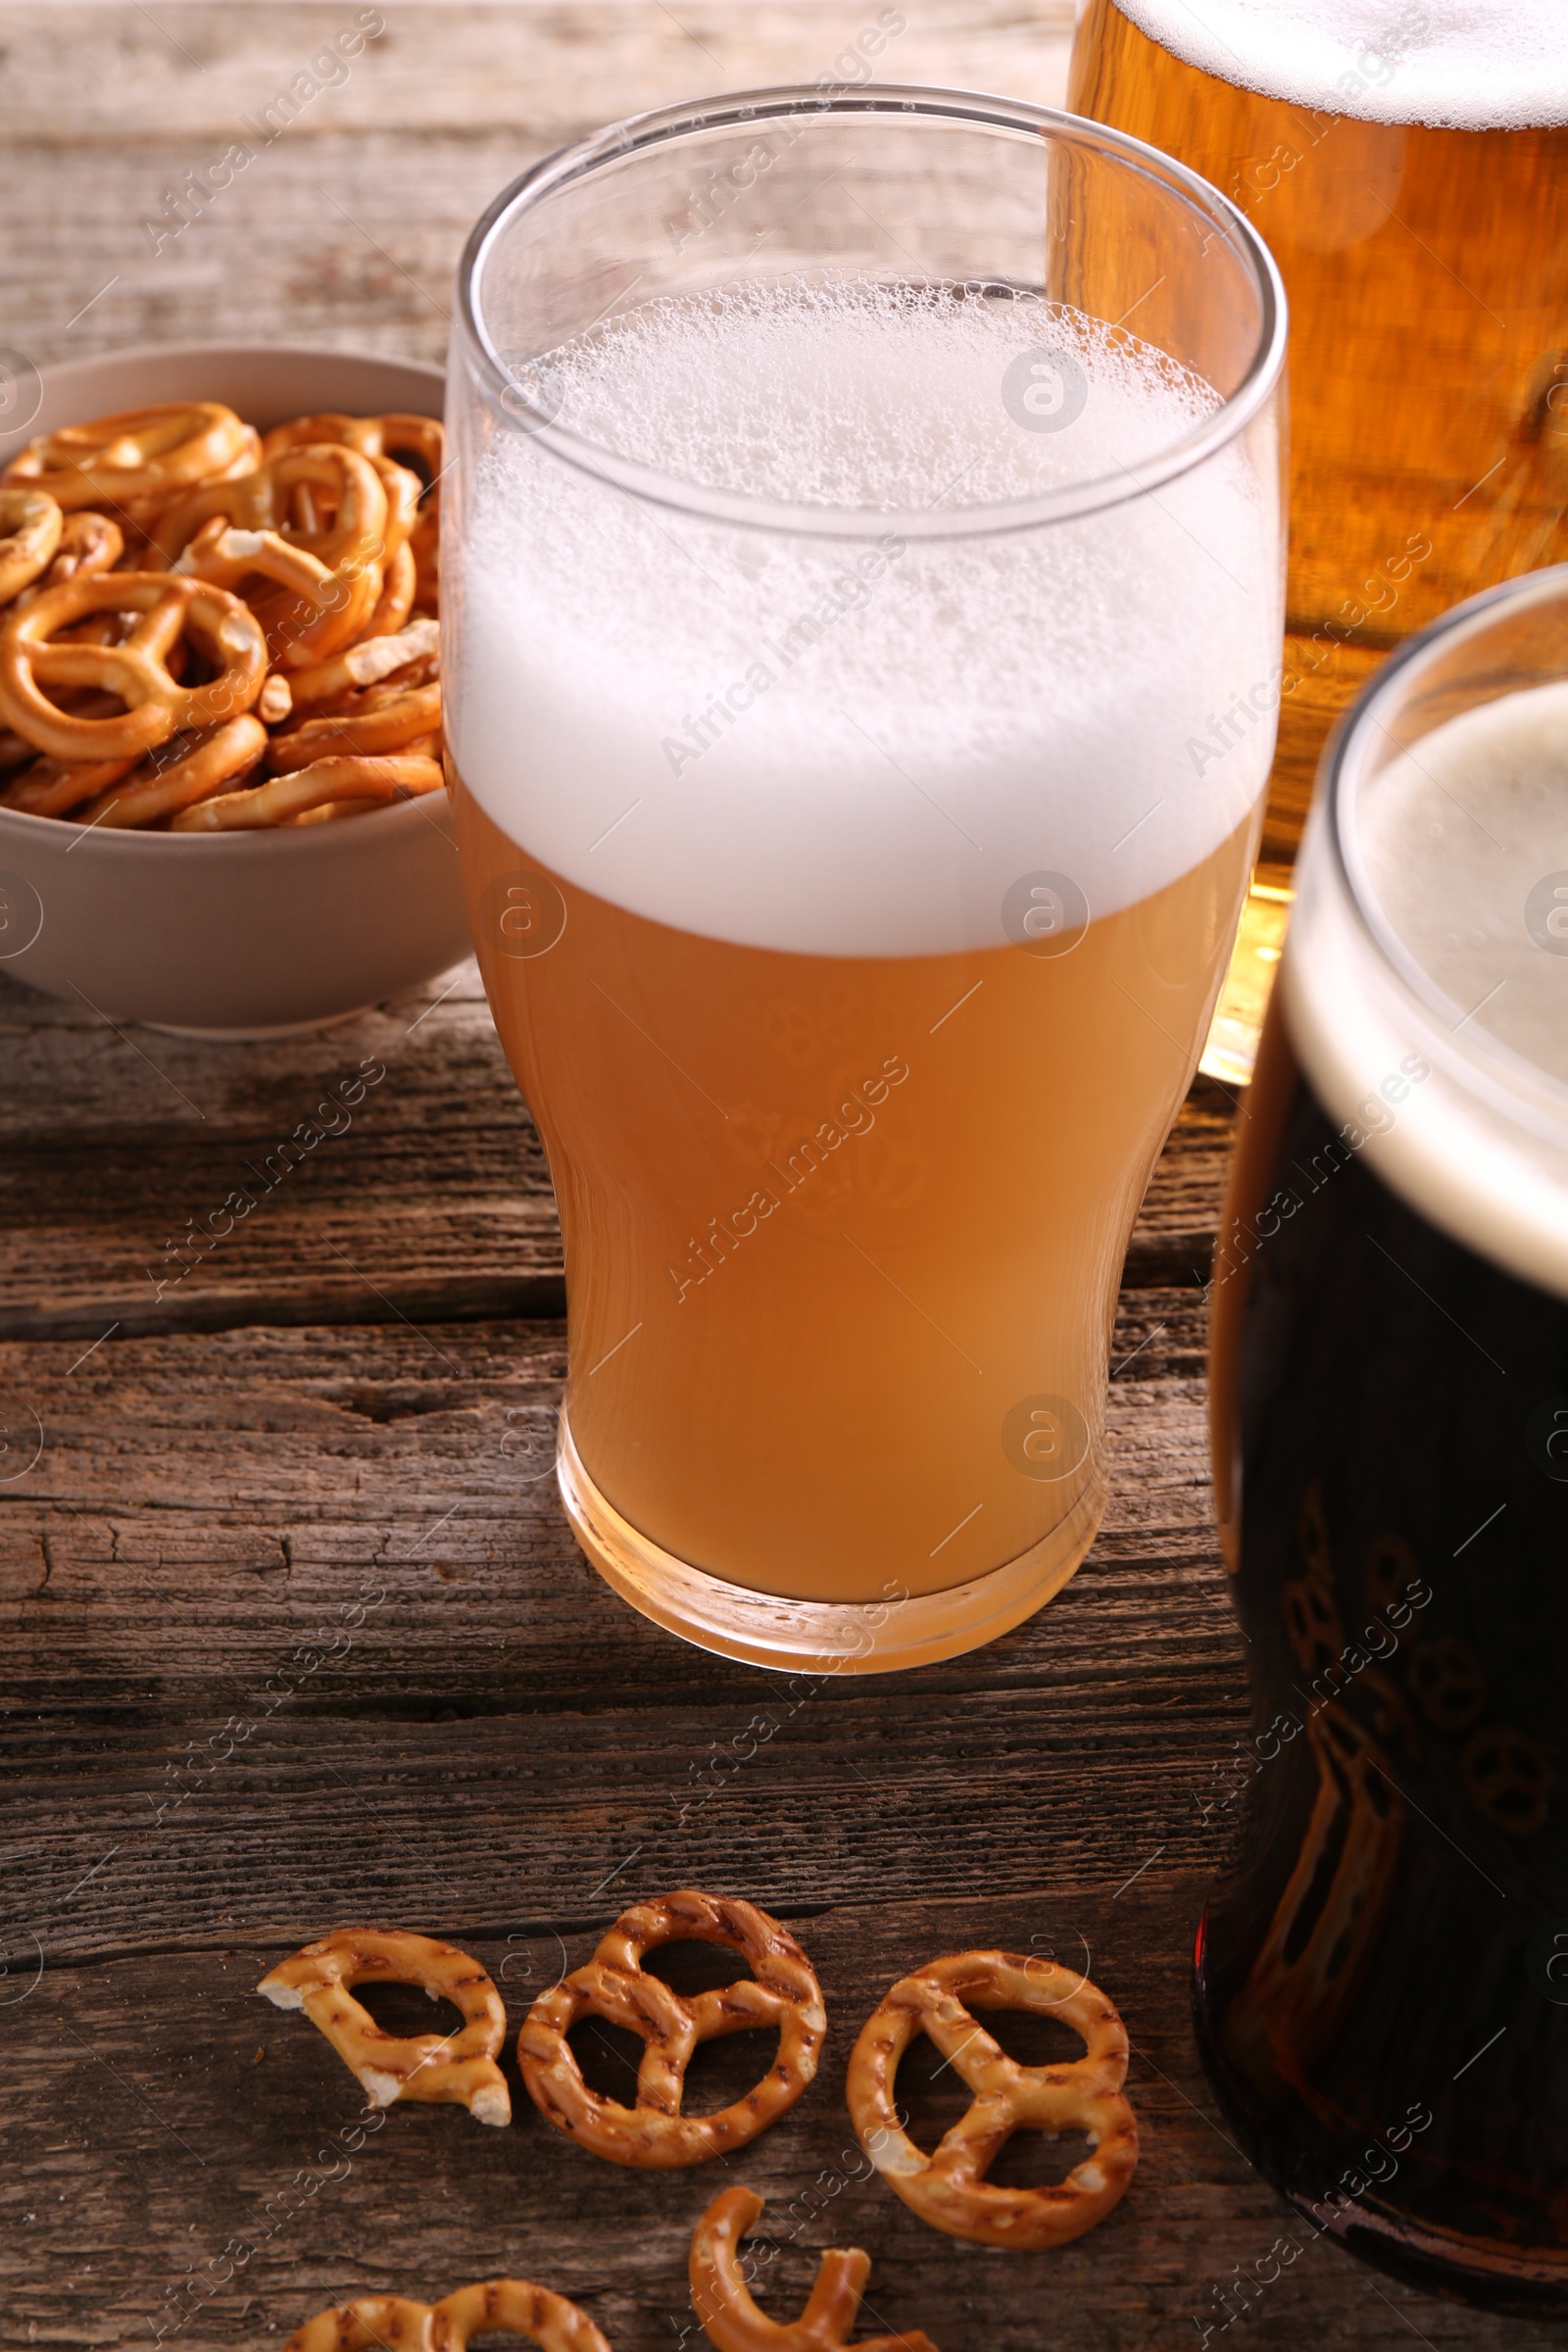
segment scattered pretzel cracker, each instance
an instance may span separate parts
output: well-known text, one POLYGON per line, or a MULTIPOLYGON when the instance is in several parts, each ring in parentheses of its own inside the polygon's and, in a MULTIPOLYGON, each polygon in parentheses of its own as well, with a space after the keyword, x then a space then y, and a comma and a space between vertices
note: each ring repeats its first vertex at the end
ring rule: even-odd
POLYGON ((293 693, 287 677, 282 672, 272 671, 266 680, 256 706, 257 714, 268 726, 275 726, 288 717, 293 710, 293 693))
POLYGON ((75 811, 131 772, 138 762, 134 755, 109 760, 71 763, 35 757, 33 765, 0 791, 0 806, 38 815, 60 817, 75 811))
POLYGON ((404 1930, 343 1929, 299 1951, 269 1973, 257 1989, 281 2009, 303 2009, 354 2073, 373 2105, 386 2108, 400 2099, 465 2104, 479 2122, 499 2126, 511 2122, 510 2094, 496 2060, 506 2033, 505 2008, 497 1988, 479 1962, 456 1947, 404 1930), (466 2019, 462 2031, 452 2035, 396 2036, 381 2030, 352 1994, 353 1985, 369 1982, 418 1984, 432 1998, 448 1998, 466 2019))
POLYGON ((106 499, 119 505, 160 500, 219 476, 237 462, 260 458, 258 438, 227 406, 213 401, 154 405, 58 428, 28 444, 5 468, 5 485, 40 488, 67 510, 99 505, 106 499))
MULTIPOLYGON (((738 2240, 755 2225, 763 2208, 763 2199, 741 2185, 722 2191, 700 2219, 691 2240, 688 2275, 694 2312, 717 2352, 838 2352, 849 2343, 872 2264, 861 2248, 824 2250, 820 2258, 818 2275, 805 2308, 792 2323, 772 2322, 757 2305, 742 2275, 738 2259, 738 2240)), ((938 2352, 922 2331, 861 2339, 853 2352, 938 2352)))
POLYGON ((586 2314, 563 2296, 525 2281, 499 2279, 464 2287, 432 2306, 394 2296, 373 2295, 318 2315, 291 2335, 282 2352, 466 2352, 471 2338, 480 2333, 506 2333, 536 2344, 545 2352, 611 2352, 606 2339, 586 2314))
POLYGON ((1067 2242, 1102 2221, 1125 2192, 1139 2157, 1136 2119, 1122 2091, 1129 2052, 1126 2033, 1112 2002, 1086 1980, 1052 1962, 996 1951, 972 1951, 935 1960, 895 1984, 862 2029, 849 2062, 848 2104, 861 2146, 904 2202, 930 2226, 956 2237, 1001 2247, 1035 2250, 1067 2242), (909 2138, 899 2119, 895 2094, 897 2066, 916 2034, 923 2032, 975 2095, 970 2106, 928 2157, 909 2138), (987 2182, 984 2173, 1020 2126, 1053 2133, 1085 2132, 1094 2151, 1057 2185, 1009 2189, 987 2182), (972 2015, 972 2009, 1021 2009, 1059 2018, 1085 2039, 1085 2056, 1071 2062, 1028 2068, 1009 2059, 972 2015))
POLYGON ((806 1953, 779 1922, 752 1904, 684 1890, 629 1908, 600 1941, 593 1959, 537 2000, 519 2032, 517 2050, 524 2082, 536 2106, 555 2127, 608 2161, 638 2168, 672 2168, 703 2162, 748 2142, 792 2106, 815 2075, 826 2023, 819 1985, 806 1953), (700 2041, 760 2027, 777 2029, 780 2044, 773 2068, 746 2097, 711 2115, 693 2119, 680 2113, 686 2064, 700 2041), (587 2086, 567 2038, 574 2025, 593 2013, 637 2034, 645 2043, 634 2109, 602 2097, 587 2086), (714 1942, 744 1953, 755 1977, 687 1999, 641 1967, 645 1951, 682 1939, 714 1942))

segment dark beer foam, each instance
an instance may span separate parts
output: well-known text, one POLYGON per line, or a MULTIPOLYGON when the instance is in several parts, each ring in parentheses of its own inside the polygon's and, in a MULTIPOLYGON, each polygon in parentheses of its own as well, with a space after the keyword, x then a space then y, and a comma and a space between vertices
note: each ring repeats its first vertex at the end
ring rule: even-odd
POLYGON ((1363 772, 1341 777, 1344 871, 1334 856, 1331 808, 1321 802, 1308 828, 1282 984, 1294 1042, 1321 1099, 1386 1182, 1457 1239, 1526 1278, 1568 1297, 1568 680, 1479 703, 1378 766, 1371 751, 1363 772))
POLYGON ((1361 787, 1356 832, 1366 890, 1396 937, 1461 1018, 1547 1075, 1568 1086, 1568 680, 1481 704, 1431 733, 1361 787))

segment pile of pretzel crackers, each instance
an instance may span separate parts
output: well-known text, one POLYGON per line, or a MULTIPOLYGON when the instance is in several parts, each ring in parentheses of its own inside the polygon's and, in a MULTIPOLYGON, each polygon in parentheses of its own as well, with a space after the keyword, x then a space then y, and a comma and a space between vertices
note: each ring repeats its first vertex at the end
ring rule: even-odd
POLYGON ((0 476, 0 807, 83 826, 206 833, 318 823, 358 815, 442 788, 438 534, 443 437, 440 421, 416 415, 297 416, 262 436, 222 403, 195 401, 138 409, 55 430, 25 447, 0 476))

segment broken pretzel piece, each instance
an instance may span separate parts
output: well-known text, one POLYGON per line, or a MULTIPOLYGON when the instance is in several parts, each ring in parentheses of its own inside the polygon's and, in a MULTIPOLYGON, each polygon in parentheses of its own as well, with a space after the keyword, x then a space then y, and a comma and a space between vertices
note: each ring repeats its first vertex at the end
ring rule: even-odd
POLYGON ((410 1932, 345 1928, 298 1952, 270 1972, 257 1988, 280 2008, 304 2010, 359 2080, 372 2105, 385 2108, 400 2099, 464 2104, 481 2123, 502 2126, 511 2122, 510 2093, 496 2061, 506 2031, 505 2007, 495 1984, 476 1959, 453 1946, 410 1932), (452 2035, 422 2034, 405 2037, 385 2033, 352 1995, 352 1986, 367 1982, 418 1984, 431 1999, 446 1997, 464 2014, 464 2030, 452 2035))
MULTIPOLYGON (((691 2242, 688 2273, 694 2311, 717 2352, 835 2352, 848 2345, 870 2270, 870 2259, 860 2248, 831 2249, 823 2252, 811 2293, 797 2319, 786 2325, 771 2321, 757 2305, 741 2273, 737 2241, 755 2225, 763 2208, 763 2199, 740 2185, 722 2192, 700 2219, 691 2242)), ((852 2352, 938 2352, 922 2331, 863 2339, 852 2352)))

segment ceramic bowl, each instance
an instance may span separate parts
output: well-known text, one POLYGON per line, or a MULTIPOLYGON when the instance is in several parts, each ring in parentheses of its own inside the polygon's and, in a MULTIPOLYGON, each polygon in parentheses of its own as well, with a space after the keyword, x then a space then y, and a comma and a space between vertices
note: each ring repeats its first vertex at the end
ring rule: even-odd
MULTIPOLYGON (((345 820, 304 827, 212 835, 105 830, 0 808, 0 971, 114 1018, 220 1039, 275 1035, 335 1020, 441 972, 470 951, 447 796, 437 793, 345 820)), ((60 366, 41 376, 41 403, 20 428, 0 436, 0 466, 39 433, 104 413, 188 398, 220 399, 261 429, 305 411, 442 413, 443 377, 437 368, 365 355, 309 348, 220 344, 134 351, 60 366)))

